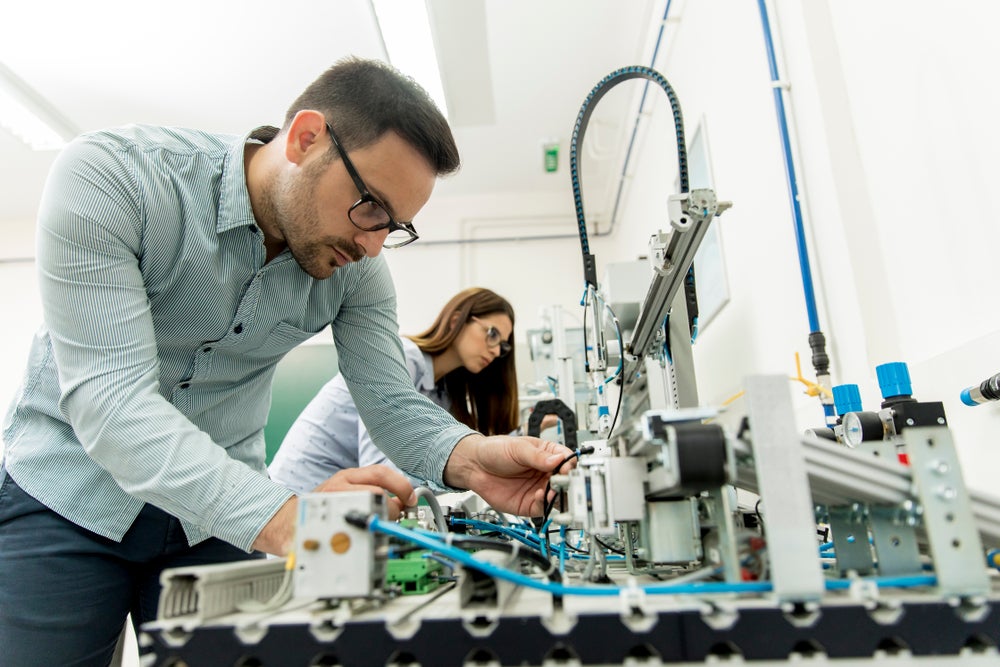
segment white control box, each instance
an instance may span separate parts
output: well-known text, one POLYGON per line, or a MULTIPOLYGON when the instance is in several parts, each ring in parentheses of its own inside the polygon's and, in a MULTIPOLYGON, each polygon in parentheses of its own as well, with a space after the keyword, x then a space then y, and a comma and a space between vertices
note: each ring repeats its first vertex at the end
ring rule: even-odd
POLYGON ((378 548, 386 542, 385 536, 376 535, 365 528, 348 523, 345 518, 350 512, 362 517, 376 515, 384 519, 386 515, 384 496, 365 491, 357 492, 305 493, 299 497, 299 513, 293 547, 295 559, 294 578, 294 598, 338 599, 371 596, 383 588, 385 573, 385 549, 378 548))

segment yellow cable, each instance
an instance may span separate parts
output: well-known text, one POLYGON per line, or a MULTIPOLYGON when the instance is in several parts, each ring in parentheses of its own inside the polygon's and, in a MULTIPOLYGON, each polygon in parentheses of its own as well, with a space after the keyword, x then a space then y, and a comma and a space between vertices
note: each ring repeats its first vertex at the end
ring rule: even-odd
MULTIPOLYGON (((789 380, 802 383, 806 388, 804 393, 809 396, 814 397, 819 396, 821 393, 832 398, 832 394, 829 390, 815 382, 806 379, 802 374, 800 356, 798 352, 795 352, 796 376, 790 376, 789 380)), ((746 392, 742 390, 724 400, 719 407, 725 407, 742 397, 746 392)))
POLYGON ((795 352, 796 370, 798 376, 790 377, 791 380, 800 382, 807 387, 805 394, 814 397, 819 396, 821 393, 828 397, 832 397, 831 391, 822 386, 803 377, 801 369, 800 356, 798 352, 795 352))
POLYGON ((743 389, 721 403, 721 407, 724 407, 730 404, 740 398, 746 393, 743 389))

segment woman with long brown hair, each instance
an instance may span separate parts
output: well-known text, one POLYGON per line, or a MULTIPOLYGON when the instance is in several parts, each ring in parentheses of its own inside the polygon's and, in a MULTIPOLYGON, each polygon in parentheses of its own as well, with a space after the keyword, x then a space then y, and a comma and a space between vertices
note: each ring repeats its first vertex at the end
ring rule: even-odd
MULTIPOLYGON (((517 429, 519 420, 513 335, 514 311, 509 302, 491 290, 475 287, 462 290, 448 301, 429 328, 417 335, 400 337, 406 364, 417 389, 430 400, 447 410, 459 421, 487 435, 507 434, 517 429)), ((338 375, 323 387, 290 428, 269 469, 272 479, 297 492, 308 492, 341 469, 389 462, 370 437, 360 418, 343 377, 338 375)))

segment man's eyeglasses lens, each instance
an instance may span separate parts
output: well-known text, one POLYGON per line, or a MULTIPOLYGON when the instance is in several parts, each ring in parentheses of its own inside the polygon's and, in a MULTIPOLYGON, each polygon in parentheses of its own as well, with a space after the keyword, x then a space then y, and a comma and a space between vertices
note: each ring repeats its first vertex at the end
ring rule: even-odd
MULTIPOLYGON (((359 228, 366 231, 373 231, 385 228, 390 225, 392 218, 380 203, 372 199, 362 199, 349 210, 349 216, 352 223, 359 228)), ((383 245, 387 247, 396 247, 407 244, 413 240, 415 235, 410 233, 406 228, 408 223, 399 223, 401 228, 395 228, 390 231, 383 245)))
POLYGON ((374 230, 380 227, 383 227, 389 223, 391 219, 387 212, 377 201, 362 199, 355 204, 349 211, 350 218, 355 225, 364 230, 374 230))
POLYGON ((416 239, 414 236, 401 229, 395 229, 388 234, 383 246, 389 248, 398 247, 408 244, 416 239))

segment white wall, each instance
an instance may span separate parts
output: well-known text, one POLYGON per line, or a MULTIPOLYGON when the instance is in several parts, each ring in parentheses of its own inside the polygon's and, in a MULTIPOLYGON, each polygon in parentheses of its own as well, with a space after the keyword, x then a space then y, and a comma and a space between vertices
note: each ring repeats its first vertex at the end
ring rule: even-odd
POLYGON ((582 292, 582 266, 571 199, 520 192, 504 196, 433 198, 418 217, 421 240, 411 246, 386 252, 398 290, 400 327, 403 333, 414 333, 428 326, 441 307, 454 293, 467 286, 477 285, 495 290, 515 305, 517 333, 522 337, 525 328, 538 325, 537 308, 555 301, 575 310, 582 292), (551 240, 489 242, 477 243, 475 239, 492 239, 531 236, 561 236, 551 240))
MULTIPOLYGON (((995 489, 994 472, 1000 468, 1000 450, 994 446, 1000 424, 1000 404, 970 408, 959 403, 958 392, 1000 370, 1000 313, 986 275, 996 264, 996 248, 1000 247, 1000 200, 995 185, 1000 179, 1000 131, 995 120, 1000 116, 1000 94, 989 82, 1000 58, 1000 46, 994 38, 1000 4, 971 0, 949 3, 946 10, 930 1, 865 3, 831 3, 831 15, 839 44, 857 143, 871 195, 874 223, 866 236, 877 237, 887 282, 859 290, 859 299, 867 310, 892 307, 900 359, 908 362, 917 396, 944 401, 968 482, 982 489, 995 489)), ((868 266, 854 266, 856 276, 864 276, 868 266)), ((872 364, 888 360, 873 357, 872 364)))
POLYGON ((24 223, 4 230, 4 243, 0 248, 0 313, 4 314, 0 331, 0 414, 5 414, 9 403, 20 384, 32 335, 41 322, 41 308, 35 275, 33 225, 24 223))

